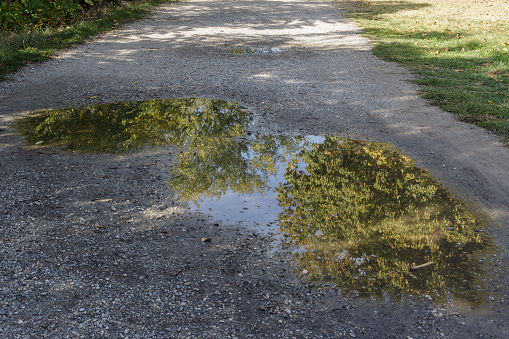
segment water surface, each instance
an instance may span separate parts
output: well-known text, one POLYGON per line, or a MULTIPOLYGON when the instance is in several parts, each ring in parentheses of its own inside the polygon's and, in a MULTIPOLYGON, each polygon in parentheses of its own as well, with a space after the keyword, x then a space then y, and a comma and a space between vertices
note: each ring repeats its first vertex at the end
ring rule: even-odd
POLYGON ((263 135, 249 132, 251 117, 250 112, 237 104, 200 98, 116 103, 41 112, 18 121, 18 129, 25 135, 28 143, 59 146, 74 151, 115 153, 139 148, 146 145, 177 145, 180 150, 169 171, 168 187, 180 203, 229 223, 241 223, 259 232, 278 232, 281 246, 288 249, 296 272, 309 282, 331 282, 345 290, 362 295, 425 295, 435 298, 454 296, 474 302, 480 298, 483 271, 476 258, 487 251, 488 243, 483 234, 483 220, 425 171, 415 166, 414 161, 388 144, 330 136, 263 135))

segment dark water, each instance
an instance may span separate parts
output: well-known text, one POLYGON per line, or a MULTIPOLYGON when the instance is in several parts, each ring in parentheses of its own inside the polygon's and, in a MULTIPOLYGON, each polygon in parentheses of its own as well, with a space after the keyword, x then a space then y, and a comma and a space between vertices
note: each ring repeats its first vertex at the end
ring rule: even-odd
POLYGON ((434 299, 450 296, 476 302, 481 296, 483 270, 476 258, 486 252, 489 246, 482 232, 483 221, 459 200, 455 198, 429 174, 414 165, 414 161, 387 144, 332 136, 312 136, 258 135, 247 132, 251 118, 249 112, 238 105, 221 101, 193 98, 185 99, 97 105, 81 108, 43 112, 18 122, 18 127, 30 143, 61 146, 76 151, 117 152, 137 148, 147 144, 160 145, 169 144, 183 146, 169 173, 168 186, 180 202, 229 223, 241 223, 261 232, 276 231, 281 235, 280 245, 289 249, 295 271, 308 281, 320 283, 331 282, 347 291, 362 295, 405 294, 429 296, 434 299))

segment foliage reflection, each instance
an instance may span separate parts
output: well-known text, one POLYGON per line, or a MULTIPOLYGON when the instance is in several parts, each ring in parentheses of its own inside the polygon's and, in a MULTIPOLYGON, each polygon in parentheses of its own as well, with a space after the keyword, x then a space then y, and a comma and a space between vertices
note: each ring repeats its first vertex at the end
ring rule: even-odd
POLYGON ((381 294, 402 289, 411 294, 429 293, 434 289, 449 288, 455 294, 471 300, 477 298, 472 285, 481 268, 468 258, 473 253, 486 247, 486 242, 479 232, 481 223, 428 174, 414 165, 412 160, 385 144, 354 140, 347 140, 337 137, 327 137, 324 143, 315 145, 310 149, 301 152, 296 159, 289 163, 285 175, 286 182, 278 187, 278 199, 282 211, 279 216, 280 228, 285 237, 286 244, 302 247, 294 255, 298 268, 308 271, 307 279, 314 281, 332 281, 347 290, 354 290, 362 294, 381 294), (411 268, 426 263, 435 263, 420 270, 411 270, 411 268))
POLYGON ((170 171, 171 177, 170 187, 178 194, 178 200, 185 202, 189 201, 196 203, 205 198, 215 198, 219 199, 228 191, 233 191, 240 195, 256 193, 263 196, 267 191, 269 178, 276 175, 280 166, 286 163, 302 146, 304 137, 270 136, 262 136, 252 137, 248 136, 232 138, 227 136, 205 136, 197 138, 186 144, 185 150, 181 153, 170 171))
POLYGON ((204 136, 222 135, 232 137, 244 134, 244 127, 252 119, 247 111, 237 104, 224 101, 199 98, 186 98, 132 102, 124 102, 109 104, 101 104, 79 108, 74 108, 44 111, 32 116, 21 119, 17 122, 17 127, 20 132, 25 135, 28 143, 50 145, 59 145, 73 151, 112 152, 124 151, 137 148, 147 144, 154 145, 170 144, 182 145, 189 141, 204 136))

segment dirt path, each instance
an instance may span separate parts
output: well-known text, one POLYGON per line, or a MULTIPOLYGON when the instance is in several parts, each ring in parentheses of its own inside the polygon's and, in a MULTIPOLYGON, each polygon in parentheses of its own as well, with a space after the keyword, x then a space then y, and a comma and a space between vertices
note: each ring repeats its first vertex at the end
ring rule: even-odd
POLYGON ((15 75, 13 81, 0 83, 0 211, 1 265, 0 334, 9 337, 101 337, 108 334, 114 337, 250 337, 276 336, 285 337, 415 337, 506 336, 507 262, 509 211, 509 152, 496 138, 482 129, 456 121, 453 117, 418 98, 411 74, 401 67, 378 60, 370 52, 370 42, 360 37, 357 30, 329 1, 194 0, 161 7, 151 18, 109 33, 41 65, 30 67, 15 75), (480 202, 500 225, 489 230, 499 246, 497 255, 489 258, 493 274, 488 284, 494 300, 481 312, 453 301, 439 306, 411 299, 401 303, 346 298, 329 291, 312 291, 295 279, 276 255, 261 251, 266 242, 247 231, 225 226, 221 232, 201 217, 174 208, 163 181, 171 155, 158 149, 120 157, 43 152, 24 147, 21 138, 13 133, 7 124, 31 110, 126 100, 190 97, 194 95, 239 102, 253 110, 257 117, 256 129, 269 133, 353 135, 391 142, 467 196, 480 202), (165 238, 163 244, 152 240, 170 225, 179 229, 180 238, 165 238), (213 231, 217 246, 203 246, 199 239, 213 231), (115 197, 108 205, 95 203, 105 197, 115 197))

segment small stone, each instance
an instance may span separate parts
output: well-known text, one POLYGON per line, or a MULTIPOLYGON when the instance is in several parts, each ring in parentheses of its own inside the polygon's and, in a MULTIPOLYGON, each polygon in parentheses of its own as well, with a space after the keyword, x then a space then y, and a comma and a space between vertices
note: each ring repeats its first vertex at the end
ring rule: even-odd
POLYGON ((7 313, 7 311, 3 309, 0 309, 0 315, 6 315, 7 313))

